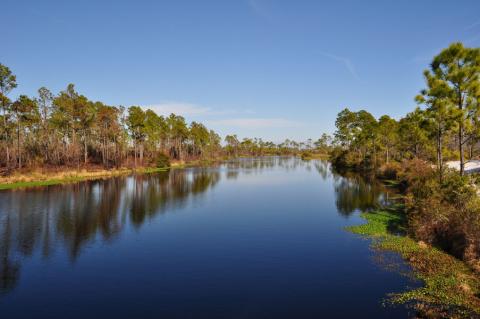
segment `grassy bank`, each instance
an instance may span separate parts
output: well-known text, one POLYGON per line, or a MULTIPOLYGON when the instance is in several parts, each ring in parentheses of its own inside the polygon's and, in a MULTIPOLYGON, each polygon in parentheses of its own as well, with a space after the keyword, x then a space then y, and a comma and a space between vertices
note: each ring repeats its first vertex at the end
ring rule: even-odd
POLYGON ((94 170, 90 171, 84 170, 68 170, 57 172, 41 172, 15 173, 10 176, 0 178, 0 190, 30 187, 55 185, 60 184, 73 183, 82 181, 99 179, 132 174, 133 173, 137 173, 141 174, 158 172, 168 170, 165 168, 160 168, 146 167, 136 169, 124 168, 108 170, 94 170))
MULTIPOLYGON (((9 176, 4 177, 0 177, 0 190, 31 187, 44 186, 72 183, 89 180, 99 179, 134 174, 143 174, 154 173, 168 170, 169 168, 143 167, 137 169, 129 168, 123 168, 107 170, 103 169, 79 170, 66 170, 46 172, 37 171, 25 172, 21 173, 17 172, 9 176)), ((170 168, 177 169, 181 168, 209 166, 219 163, 228 158, 223 158, 218 160, 208 159, 185 161, 178 161, 172 162, 170 168)))
POLYGON ((325 153, 317 153, 305 151, 305 152, 300 153, 300 158, 303 160, 312 160, 316 159, 323 160, 327 160, 329 157, 329 155, 325 153))
POLYGON ((388 301, 392 303, 413 303, 417 311, 423 316, 429 318, 470 318, 480 315, 480 277, 469 268, 467 264, 442 251, 421 242, 417 242, 411 238, 405 235, 406 227, 406 221, 401 206, 364 213, 360 216, 366 220, 365 224, 348 227, 349 231, 372 239, 372 245, 375 249, 399 253, 407 263, 411 265, 415 277, 423 282, 423 287, 399 293, 389 294, 388 301))

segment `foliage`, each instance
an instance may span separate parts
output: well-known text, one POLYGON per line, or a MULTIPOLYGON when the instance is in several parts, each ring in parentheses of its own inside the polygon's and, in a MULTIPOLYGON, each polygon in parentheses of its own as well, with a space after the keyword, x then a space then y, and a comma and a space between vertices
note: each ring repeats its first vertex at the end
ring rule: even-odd
POLYGON ((395 180, 399 177, 399 173, 401 169, 401 165, 397 162, 389 162, 391 163, 386 163, 381 166, 378 171, 377 174, 378 177, 384 179, 391 180, 395 180))
POLYGON ((312 158, 312 153, 308 151, 302 151, 300 155, 301 159, 307 161, 307 160, 311 160, 312 158))
POLYGON ((374 239, 373 244, 376 249, 393 251, 398 253, 412 266, 415 277, 424 283, 423 287, 390 294, 388 301, 394 303, 402 303, 415 302, 416 311, 424 316, 436 318, 469 318, 474 314, 480 314, 480 299, 478 295, 480 291, 480 278, 464 263, 436 248, 414 240, 403 235, 407 228, 407 222, 400 206, 394 209, 390 209, 368 212, 361 215, 368 222, 364 224, 348 227, 349 231, 374 239))
POLYGON ((480 257, 480 239, 478 235, 480 231, 480 200, 476 194, 476 190, 469 176, 461 176, 455 172, 447 171, 441 182, 434 174, 424 174, 422 178, 409 179, 406 200, 410 232, 416 238, 437 246, 459 258, 475 264, 480 257))
POLYGON ((424 72, 426 86, 414 100, 425 109, 418 108, 396 121, 385 114, 377 119, 363 110, 356 112, 345 109, 337 115, 334 146, 330 152, 332 164, 341 168, 369 170, 401 187, 405 193, 405 222, 401 228, 411 237, 394 236, 389 228, 392 222, 398 222, 397 217, 388 213, 362 215, 370 222, 365 225, 355 227, 350 230, 366 235, 382 237, 377 246, 399 252, 413 265, 418 277, 425 282, 425 287, 395 296, 400 301, 417 300, 451 306, 449 309, 467 309, 480 312, 479 289, 479 276, 472 271, 480 272, 480 201, 474 176, 464 176, 464 166, 466 159, 475 159, 478 155, 480 136, 480 48, 465 48, 461 43, 454 43, 434 57, 429 69, 424 72), (445 168, 444 161, 460 159, 460 172, 445 168), (419 240, 434 248, 420 249, 414 240, 419 240))
POLYGON ((159 153, 156 158, 156 167, 159 168, 169 168, 171 164, 170 165, 170 160, 168 156, 163 153, 159 153))
POLYGON ((8 67, 0 64, 0 155, 0 171, 8 175, 13 173, 13 169, 44 167, 52 168, 61 167, 65 169, 69 167, 86 168, 90 166, 101 165, 106 169, 125 167, 142 167, 158 164, 157 154, 164 154, 170 159, 182 162, 187 161, 202 161, 207 162, 213 159, 235 156, 291 155, 302 151, 325 151, 329 146, 331 138, 324 133, 315 144, 315 150, 311 139, 306 143, 299 143, 289 140, 279 144, 257 138, 244 138, 240 142, 236 135, 229 135, 225 138, 226 146, 221 145, 222 139, 217 133, 198 122, 187 123, 184 117, 172 113, 165 117, 157 114, 152 110, 133 105, 126 109, 122 106, 110 106, 98 101, 94 102, 77 92, 73 84, 69 84, 66 89, 55 95, 43 86, 38 91, 38 97, 32 98, 21 94, 16 101, 11 101, 7 96, 17 85, 15 76, 8 67))

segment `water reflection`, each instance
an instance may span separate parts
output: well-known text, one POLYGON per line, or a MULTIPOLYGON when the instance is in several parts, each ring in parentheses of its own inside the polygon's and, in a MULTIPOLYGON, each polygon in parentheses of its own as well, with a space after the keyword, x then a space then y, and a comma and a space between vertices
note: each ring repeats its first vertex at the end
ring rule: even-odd
POLYGON ((330 164, 326 161, 313 161, 313 166, 314 164, 315 169, 320 175, 322 179, 324 181, 331 176, 331 171, 332 169, 330 164))
POLYGON ((390 197, 389 190, 373 178, 359 174, 349 173, 343 173, 333 172, 337 211, 344 216, 349 216, 353 213, 359 211, 366 211, 374 209, 380 206, 385 206, 388 202, 390 197))
POLYGON ((30 256, 37 250, 47 259, 61 243, 73 261, 78 257, 83 247, 89 242, 97 238, 107 241, 114 240, 128 224, 137 229, 147 220, 166 211, 181 208, 190 200, 198 199, 201 194, 218 183, 220 176, 219 171, 196 170, 178 170, 157 174, 115 178, 62 186, 52 186, 35 189, 4 192, 0 193, 0 292, 5 293, 13 289, 19 278, 21 266, 20 261, 22 256, 30 256))
POLYGON ((365 210, 375 207, 387 199, 384 190, 379 184, 355 175, 341 175, 333 171, 327 162, 314 160, 306 162, 299 159, 280 157, 267 157, 259 159, 243 159, 227 162, 218 167, 200 169, 178 170, 156 174, 114 178, 68 185, 44 187, 33 189, 0 192, 0 293, 7 293, 15 287, 20 275, 22 257, 40 254, 47 259, 58 250, 63 248, 73 262, 79 257, 84 247, 96 239, 105 242, 113 241, 127 228, 138 230, 149 220, 161 214, 182 208, 190 202, 201 200, 208 190, 218 184, 221 179, 235 180, 244 175, 260 174, 273 169, 289 172, 301 168, 314 174, 318 173, 323 181, 332 179, 334 185, 336 205, 341 215, 348 216, 358 210, 365 210))

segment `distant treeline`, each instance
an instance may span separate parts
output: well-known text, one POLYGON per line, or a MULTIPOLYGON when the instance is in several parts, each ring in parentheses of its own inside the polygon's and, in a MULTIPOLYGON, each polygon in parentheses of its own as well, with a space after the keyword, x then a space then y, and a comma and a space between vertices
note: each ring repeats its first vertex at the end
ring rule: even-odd
POLYGON ((0 168, 7 173, 19 168, 54 167, 83 167, 95 165, 107 168, 126 166, 133 167, 154 165, 166 156, 173 160, 211 159, 227 156, 257 156, 271 154, 295 154, 301 149, 325 148, 328 141, 325 136, 314 144, 310 139, 307 143, 299 143, 289 140, 279 144, 264 141, 258 138, 238 140, 237 135, 228 135, 223 144, 220 135, 198 122, 187 123, 182 116, 172 114, 166 117, 157 114, 149 109, 145 110, 138 106, 125 107, 107 105, 101 102, 94 102, 76 91, 73 84, 69 84, 66 89, 55 95, 44 87, 40 88, 36 97, 21 95, 14 101, 9 99, 9 95, 17 86, 16 77, 7 66, 0 64, 0 168))

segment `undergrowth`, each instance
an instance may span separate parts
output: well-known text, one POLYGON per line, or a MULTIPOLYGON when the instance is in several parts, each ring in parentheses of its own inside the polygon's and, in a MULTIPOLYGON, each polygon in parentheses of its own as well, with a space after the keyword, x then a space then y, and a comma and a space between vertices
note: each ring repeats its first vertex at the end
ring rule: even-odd
POLYGON ((396 304, 401 303, 412 303, 421 316, 429 318, 471 318, 480 316, 480 279, 467 264, 444 252, 423 242, 417 242, 406 235, 406 222, 405 217, 400 206, 362 213, 361 217, 368 221, 364 224, 351 226, 347 230, 365 237, 373 239, 371 244, 375 249, 399 253, 405 261, 409 263, 413 270, 413 276, 423 282, 422 287, 416 288, 399 293, 388 294, 387 302, 396 304))

